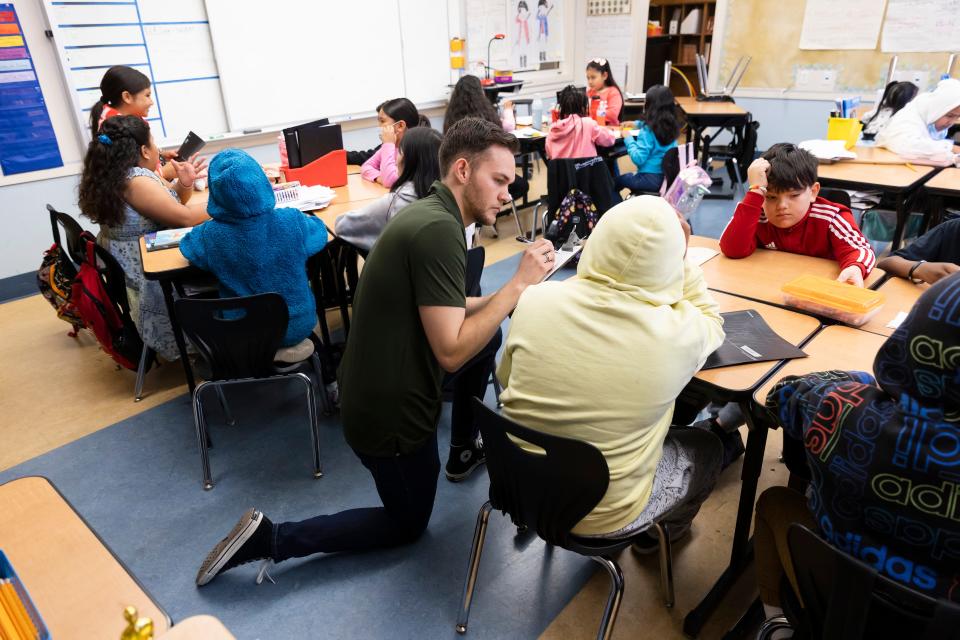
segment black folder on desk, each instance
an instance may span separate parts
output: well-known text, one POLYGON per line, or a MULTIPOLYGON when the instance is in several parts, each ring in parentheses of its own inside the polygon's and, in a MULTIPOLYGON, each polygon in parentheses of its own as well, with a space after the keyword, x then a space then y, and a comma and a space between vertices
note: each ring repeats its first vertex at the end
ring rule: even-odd
POLYGON ((288 167, 293 168, 299 168, 306 165, 331 151, 343 148, 341 128, 339 124, 330 124, 328 118, 319 120, 284 129, 283 133, 288 155, 288 167))
POLYGON ((772 330, 756 310, 740 311, 722 313, 726 337, 723 344, 709 356, 702 368, 703 370, 748 363, 800 358, 807 357, 803 351, 781 337, 772 330))

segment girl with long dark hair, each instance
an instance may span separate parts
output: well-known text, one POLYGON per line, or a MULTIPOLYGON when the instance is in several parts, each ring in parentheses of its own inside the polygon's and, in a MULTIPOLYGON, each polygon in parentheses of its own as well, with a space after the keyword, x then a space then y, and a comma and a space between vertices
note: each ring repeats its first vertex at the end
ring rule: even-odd
POLYGON ((185 162, 170 161, 178 181, 171 187, 153 171, 159 160, 159 150, 145 121, 139 116, 121 115, 106 119, 88 146, 79 188, 79 206, 84 216, 101 226, 98 240, 118 261, 124 270, 132 315, 144 342, 167 360, 175 360, 179 355, 173 336, 159 282, 145 280, 138 241, 145 233, 169 227, 187 227, 196 225, 207 218, 203 209, 194 209, 184 206, 193 191, 193 181, 204 166, 205 160, 194 157, 185 162))
POLYGON ((629 155, 637 168, 636 173, 623 174, 616 178, 617 189, 628 188, 632 191, 657 191, 663 181, 662 162, 666 152, 677 145, 676 141, 680 132, 680 123, 677 117, 674 97, 669 88, 663 85, 652 85, 646 93, 643 119, 637 122, 639 131, 637 136, 626 135, 624 141, 629 155))
POLYGON ((439 132, 429 127, 415 127, 407 132, 401 140, 397 154, 397 164, 400 174, 389 193, 358 210, 349 212, 337 219, 335 225, 336 236, 365 251, 369 251, 387 223, 409 204, 427 195, 433 182, 441 178, 438 155, 442 137, 439 132))
POLYGON ((609 61, 604 58, 595 58, 586 65, 587 97, 591 101, 595 96, 606 102, 606 109, 605 120, 607 125, 616 125, 620 123, 619 116, 623 106, 623 95, 617 83, 613 77, 609 61))

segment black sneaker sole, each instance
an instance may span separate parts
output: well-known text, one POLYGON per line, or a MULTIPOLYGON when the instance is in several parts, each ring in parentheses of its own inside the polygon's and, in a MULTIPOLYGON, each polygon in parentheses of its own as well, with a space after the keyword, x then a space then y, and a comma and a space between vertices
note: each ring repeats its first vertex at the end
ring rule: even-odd
POLYGON ((452 473, 448 470, 445 469, 445 474, 448 481, 455 482, 461 482, 471 475, 474 470, 485 463, 485 457, 474 461, 472 464, 463 471, 458 473, 452 473))
POLYGON ((252 508, 245 513, 227 536, 221 540, 207 556, 201 566, 196 577, 196 586, 203 586, 210 582, 220 572, 223 567, 253 534, 263 518, 263 514, 252 508))

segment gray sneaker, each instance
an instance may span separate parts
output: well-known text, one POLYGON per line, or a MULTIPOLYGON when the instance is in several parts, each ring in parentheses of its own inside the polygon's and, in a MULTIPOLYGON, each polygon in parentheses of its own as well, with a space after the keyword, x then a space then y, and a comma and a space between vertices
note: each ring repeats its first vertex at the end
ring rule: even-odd
POLYGON ((204 586, 220 573, 249 562, 270 558, 273 526, 270 520, 260 512, 251 507, 240 519, 228 535, 221 540, 206 557, 201 566, 196 577, 197 586, 204 586))

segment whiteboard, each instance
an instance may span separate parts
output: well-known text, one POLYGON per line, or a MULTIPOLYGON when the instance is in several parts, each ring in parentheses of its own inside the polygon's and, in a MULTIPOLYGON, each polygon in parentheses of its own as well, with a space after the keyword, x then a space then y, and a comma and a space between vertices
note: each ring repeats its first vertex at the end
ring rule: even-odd
POLYGON ((103 0, 96 2, 61 0, 44 0, 43 4, 54 39, 82 140, 90 140, 89 118, 90 110, 100 97, 99 83, 105 71, 113 65, 127 65, 140 70, 150 78, 155 104, 148 117, 155 138, 161 146, 178 144, 191 129, 204 137, 228 131, 217 65, 214 56, 203 0, 103 0))
POLYGON ((881 41, 882 52, 953 52, 960 51, 960 3, 956 0, 889 0, 881 41))
POLYGON ((352 0, 348 2, 302 2, 294 0, 274 0, 266 11, 261 0, 205 0, 229 124, 234 131, 305 121, 327 116, 367 115, 383 100, 406 96, 419 103, 444 99, 449 81, 448 27, 446 9, 440 2, 427 5, 410 0, 352 0))
POLYGON ((622 88, 626 86, 627 76, 627 68, 630 58, 633 41, 632 24, 630 16, 612 15, 610 16, 588 16, 586 20, 585 41, 585 57, 587 61, 597 58, 606 58, 611 66, 612 76, 622 88))
POLYGON ((805 50, 875 50, 880 32, 886 0, 806 0, 805 10, 799 48, 805 50))

